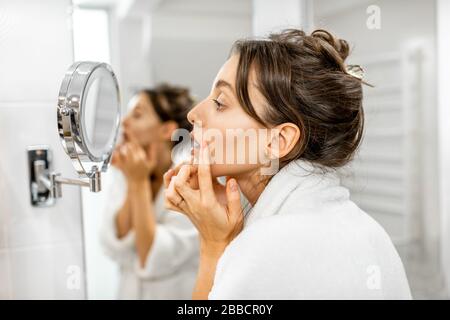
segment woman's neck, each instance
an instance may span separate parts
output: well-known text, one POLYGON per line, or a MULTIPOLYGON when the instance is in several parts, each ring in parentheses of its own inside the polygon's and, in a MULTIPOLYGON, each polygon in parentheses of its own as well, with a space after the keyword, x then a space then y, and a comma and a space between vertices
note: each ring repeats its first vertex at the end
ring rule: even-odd
POLYGON ((233 178, 235 178, 242 192, 249 202, 250 202, 253 207, 261 194, 264 190, 270 180, 271 176, 261 175, 261 170, 259 168, 247 173, 233 178))
POLYGON ((172 165, 171 152, 171 147, 164 143, 160 143, 162 144, 158 147, 158 163, 155 169, 151 175, 152 188, 154 192, 154 196, 157 193, 162 185, 163 180, 163 176, 166 171, 169 170, 172 165))
POLYGON ((171 150, 171 146, 166 143, 162 142, 158 148, 158 164, 156 168, 154 174, 161 178, 162 178, 166 171, 168 171, 172 165, 171 150))

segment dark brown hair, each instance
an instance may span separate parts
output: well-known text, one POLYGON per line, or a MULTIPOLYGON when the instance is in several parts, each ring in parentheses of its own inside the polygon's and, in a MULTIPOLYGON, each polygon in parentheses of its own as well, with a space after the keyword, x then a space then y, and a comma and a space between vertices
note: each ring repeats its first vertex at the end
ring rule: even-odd
POLYGON ((239 62, 236 80, 236 92, 240 104, 249 115, 267 127, 289 122, 296 124, 301 131, 300 141, 292 151, 280 161, 282 166, 294 159, 303 159, 323 167, 338 168, 348 163, 357 149, 362 139, 364 124, 362 80, 348 73, 345 64, 345 60, 349 54, 349 44, 344 40, 338 39, 325 30, 317 30, 308 36, 302 30, 290 29, 272 34, 266 39, 256 40, 238 40, 233 46, 231 54, 239 54, 239 62), (250 100, 248 89, 250 72, 255 69, 257 80, 257 87, 266 100, 265 113, 258 115, 250 100))
POLYGON ((140 92, 147 95, 156 113, 161 121, 175 121, 180 129, 185 129, 190 131, 192 127, 191 123, 187 119, 187 114, 194 105, 194 100, 190 94, 189 89, 183 87, 173 86, 166 84, 161 84, 152 89, 145 89, 140 92))

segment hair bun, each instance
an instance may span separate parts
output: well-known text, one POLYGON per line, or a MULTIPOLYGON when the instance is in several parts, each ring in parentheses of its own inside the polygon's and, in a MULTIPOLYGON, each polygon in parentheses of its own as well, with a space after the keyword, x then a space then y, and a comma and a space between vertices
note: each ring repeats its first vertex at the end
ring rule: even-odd
POLYGON ((314 38, 318 39, 320 41, 318 42, 322 47, 323 51, 327 51, 327 55, 332 56, 336 56, 329 50, 333 50, 337 52, 340 58, 340 63, 344 63, 350 52, 350 49, 347 41, 337 38, 327 31, 322 29, 319 29, 314 31, 311 35, 314 38))

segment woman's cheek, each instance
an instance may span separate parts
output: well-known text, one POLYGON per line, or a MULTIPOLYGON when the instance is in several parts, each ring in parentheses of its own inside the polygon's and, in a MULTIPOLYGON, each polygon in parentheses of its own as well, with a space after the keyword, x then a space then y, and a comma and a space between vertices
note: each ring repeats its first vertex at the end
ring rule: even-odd
POLYGON ((213 177, 228 176, 235 177, 244 174, 253 170, 259 166, 258 150, 256 142, 252 142, 248 139, 239 143, 237 138, 225 141, 221 147, 216 146, 217 149, 215 149, 211 157, 212 162, 211 171, 213 177))
POLYGON ((136 126, 136 135, 141 145, 145 146, 154 141, 157 140, 157 130, 154 128, 145 123, 141 123, 137 128, 136 126))

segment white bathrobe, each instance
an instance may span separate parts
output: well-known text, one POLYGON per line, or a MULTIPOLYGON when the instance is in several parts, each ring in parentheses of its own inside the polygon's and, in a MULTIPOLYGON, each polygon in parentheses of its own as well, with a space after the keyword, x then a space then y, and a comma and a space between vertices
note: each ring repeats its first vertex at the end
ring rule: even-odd
POLYGON ((111 183, 108 189, 107 205, 104 211, 104 217, 100 237, 106 254, 119 264, 121 272, 120 284, 118 298, 123 299, 191 299, 197 273, 199 252, 198 233, 187 217, 182 214, 167 210, 164 205, 164 193, 162 187, 156 197, 154 208, 157 220, 157 228, 151 249, 147 257, 145 267, 141 269, 135 247, 135 234, 132 230, 123 238, 119 239, 116 234, 116 216, 118 211, 122 206, 125 200, 127 189, 126 180, 120 171, 111 167, 111 183))
POLYGON ((340 181, 336 173, 323 174, 304 161, 293 161, 273 177, 246 218, 244 229, 228 246, 218 263, 213 287, 209 295, 209 299, 411 299, 411 293, 401 260, 389 237, 382 227, 350 200, 348 190, 340 185, 340 181))

